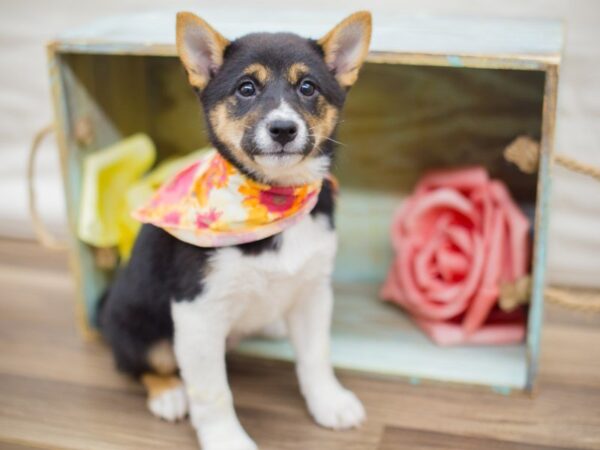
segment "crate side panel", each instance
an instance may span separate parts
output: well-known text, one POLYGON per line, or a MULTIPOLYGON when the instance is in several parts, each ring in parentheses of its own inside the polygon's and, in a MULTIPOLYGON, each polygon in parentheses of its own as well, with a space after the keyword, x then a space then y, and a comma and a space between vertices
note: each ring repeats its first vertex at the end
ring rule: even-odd
POLYGON ((546 285, 546 259, 550 211, 551 180, 552 158, 554 151, 554 140, 557 96, 558 86, 558 69, 554 68, 548 71, 546 75, 542 133, 540 145, 540 154, 537 209, 535 227, 535 242, 533 256, 534 262, 533 266, 531 303, 529 311, 528 332, 527 337, 528 355, 527 389, 533 390, 538 370, 539 358, 543 320, 544 300, 544 292, 546 285))
POLYGON ((61 72, 64 98, 67 114, 63 125, 66 144, 65 151, 66 170, 65 175, 66 200, 71 238, 72 262, 78 289, 77 300, 83 307, 88 332, 91 325, 95 323, 96 306, 98 300, 104 291, 110 278, 110 272, 100 270, 96 267, 94 252, 92 248, 79 241, 76 237, 82 181, 82 159, 86 150, 77 140, 75 134, 76 125, 81 119, 90 120, 94 125, 94 142, 110 142, 118 139, 119 135, 106 118, 96 107, 89 88, 97 74, 90 61, 63 57, 63 67, 61 72))
POLYGON ((70 198, 71 192, 70 188, 71 182, 70 172, 72 165, 69 155, 69 149, 71 144, 69 140, 70 130, 70 124, 65 85, 67 68, 63 59, 54 46, 50 45, 47 49, 49 75, 54 111, 54 124, 60 155, 61 171, 62 175, 67 217, 67 225, 70 232, 69 241, 69 265, 74 278, 76 300, 75 313, 79 328, 86 337, 90 334, 90 330, 87 311, 82 293, 83 289, 78 244, 74 236, 74 226, 73 215, 70 198))
MULTIPOLYGON (((562 23, 557 20, 540 19, 413 15, 407 15, 391 10, 378 9, 375 5, 372 9, 374 26, 371 51, 419 54, 456 55, 474 55, 486 57, 525 58, 544 60, 559 60, 562 44, 562 23)), ((175 17, 177 9, 109 17, 62 34, 60 38, 61 45, 81 51, 94 47, 95 51, 116 53, 139 52, 175 55, 175 17)), ((266 15, 251 8, 237 8, 233 11, 206 6, 196 12, 228 38, 232 39, 251 32, 262 31, 270 32, 289 31, 308 37, 317 38, 323 35, 345 16, 338 10, 323 10, 317 15, 310 11, 287 9, 274 9, 266 15)))

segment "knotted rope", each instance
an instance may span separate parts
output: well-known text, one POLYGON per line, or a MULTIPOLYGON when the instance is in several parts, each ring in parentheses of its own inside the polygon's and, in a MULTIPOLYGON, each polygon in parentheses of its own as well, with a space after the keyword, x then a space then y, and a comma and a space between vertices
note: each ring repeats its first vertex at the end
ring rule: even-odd
MULTIPOLYGON (((573 309, 590 312, 600 312, 600 294, 592 292, 580 291, 575 292, 569 289, 553 287, 547 287, 544 292, 546 300, 559 305, 573 309)), ((526 136, 519 136, 504 151, 505 159, 515 164, 522 171, 529 174, 535 173, 539 167, 540 147, 538 142, 526 136)), ((513 283, 508 283, 501 286, 499 305, 504 311, 510 311, 527 302, 530 296, 531 282, 529 277, 525 277, 513 283)), ((554 156, 553 161, 571 171, 586 175, 600 181, 600 168, 580 162, 564 155, 559 154, 554 156)))
POLYGON ((35 162, 40 146, 44 139, 54 131, 54 126, 50 124, 40 129, 35 135, 29 153, 27 165, 27 180, 28 202, 29 212, 34 232, 39 242, 45 247, 50 249, 59 250, 66 249, 66 244, 49 232, 42 220, 37 207, 37 198, 34 184, 35 176, 35 162))
MULTIPOLYGON (((538 169, 540 152, 540 146, 538 142, 526 136, 521 136, 517 138, 505 149, 504 154, 505 159, 515 164, 522 171, 529 174, 535 173, 538 169)), ((598 167, 580 162, 565 155, 557 154, 553 158, 555 163, 564 167, 569 170, 589 176, 600 181, 600 167, 598 167)))

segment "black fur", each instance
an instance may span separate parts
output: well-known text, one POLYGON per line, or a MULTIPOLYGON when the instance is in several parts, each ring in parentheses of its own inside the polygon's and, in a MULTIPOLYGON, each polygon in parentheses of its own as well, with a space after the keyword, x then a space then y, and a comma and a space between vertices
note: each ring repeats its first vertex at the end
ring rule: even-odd
POLYGON ((335 224, 334 218, 335 206, 335 198, 337 194, 332 182, 328 179, 324 179, 322 187, 319 195, 318 202, 310 214, 314 217, 321 215, 323 215, 327 218, 330 228, 334 230, 335 224))
POLYGON ((271 251, 276 251, 280 248, 281 242, 280 235, 278 234, 273 236, 253 242, 252 242, 237 246, 238 249, 245 255, 253 255, 257 256, 264 252, 271 251))
POLYGON ((163 230, 151 225, 144 225, 141 230, 134 246, 130 261, 123 269, 118 272, 99 313, 99 325, 104 336, 112 346, 115 359, 118 368, 135 376, 150 370, 147 363, 146 354, 152 344, 166 338, 173 339, 173 326, 170 310, 170 301, 179 301, 192 300, 203 291, 202 274, 206 270, 210 257, 216 250, 189 245, 173 237, 163 230))

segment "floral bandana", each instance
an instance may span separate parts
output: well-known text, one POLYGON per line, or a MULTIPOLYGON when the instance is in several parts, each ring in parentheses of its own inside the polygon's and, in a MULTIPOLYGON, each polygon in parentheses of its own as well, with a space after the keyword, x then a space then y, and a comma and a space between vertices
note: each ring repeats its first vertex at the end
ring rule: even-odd
POLYGON ((133 217, 144 223, 149 223, 161 228, 182 241, 201 247, 218 247, 236 245, 256 241, 277 234, 307 216, 317 203, 319 193, 322 185, 321 181, 299 186, 270 186, 253 181, 241 173, 215 150, 211 150, 201 159, 187 166, 159 188, 146 204, 133 212, 133 217))

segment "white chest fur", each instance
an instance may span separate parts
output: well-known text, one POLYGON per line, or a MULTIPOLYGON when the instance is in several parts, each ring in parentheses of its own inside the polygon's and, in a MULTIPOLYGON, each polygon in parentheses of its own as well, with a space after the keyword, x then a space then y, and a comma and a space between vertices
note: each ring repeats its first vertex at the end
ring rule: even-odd
POLYGON ((333 303, 333 294, 330 280, 337 243, 335 233, 329 226, 325 217, 314 218, 309 216, 281 234, 278 249, 264 251, 257 255, 244 255, 239 249, 231 248, 218 250, 210 262, 202 293, 191 301, 173 302, 172 309, 175 331, 175 352, 190 404, 190 416, 202 441, 218 442, 219 446, 209 448, 256 449, 254 445, 244 432, 234 412, 231 392, 227 384, 225 355, 227 338, 234 338, 255 332, 285 317, 290 339, 297 357, 296 367, 301 391, 315 420, 323 426, 337 429, 354 427, 364 420, 364 409, 358 399, 350 392, 343 388, 334 376, 329 357, 329 333, 333 303))
POLYGON ((277 320, 288 310, 307 285, 314 284, 316 280, 331 275, 337 245, 335 232, 329 226, 324 216, 309 216, 280 234, 279 247, 275 250, 266 250, 257 255, 244 255, 239 249, 229 248, 219 250, 211 260, 209 272, 205 280, 203 294, 189 306, 197 302, 215 303, 215 307, 222 308, 227 311, 229 334, 240 335, 252 333, 277 320))

